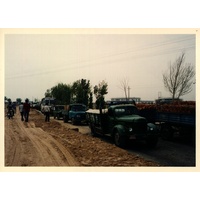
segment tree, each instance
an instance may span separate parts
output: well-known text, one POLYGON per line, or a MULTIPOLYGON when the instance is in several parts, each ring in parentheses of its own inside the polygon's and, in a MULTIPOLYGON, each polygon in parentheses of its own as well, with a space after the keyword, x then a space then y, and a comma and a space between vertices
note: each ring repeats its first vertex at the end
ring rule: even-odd
POLYGON ((21 98, 16 98, 16 101, 18 105, 21 104, 22 100, 21 98))
POLYGON ((105 107, 105 104, 104 95, 108 93, 108 85, 103 79, 103 81, 99 83, 100 84, 94 86, 94 94, 96 98, 96 108, 102 110, 100 109, 105 107))
POLYGON ((182 53, 180 56, 172 65, 170 63, 169 71, 165 72, 163 75, 163 80, 165 88, 171 93, 172 97, 172 99, 178 98, 178 99, 182 96, 191 92, 192 90, 193 78, 195 75, 194 67, 190 64, 185 64, 184 66, 185 57, 185 53, 182 53))
POLYGON ((124 78, 120 83, 120 90, 121 88, 124 92, 126 100, 128 100, 129 96, 129 89, 130 89, 128 85, 128 81, 129 83, 128 79, 124 78))
POLYGON ((90 92, 89 101, 89 108, 93 108, 93 96, 92 92, 90 92))
POLYGON ((86 105, 87 106, 89 105, 91 89, 90 83, 89 79, 88 81, 85 79, 80 79, 82 80, 77 80, 77 81, 73 83, 72 87, 72 91, 73 101, 77 103, 82 103, 86 105))
POLYGON ((53 96, 56 100, 57 104, 64 105, 70 104, 71 98, 71 87, 72 86, 61 83, 57 83, 59 84, 51 88, 51 96, 53 96))
POLYGON ((47 89, 45 93, 45 97, 52 97, 51 90, 49 89, 47 89))

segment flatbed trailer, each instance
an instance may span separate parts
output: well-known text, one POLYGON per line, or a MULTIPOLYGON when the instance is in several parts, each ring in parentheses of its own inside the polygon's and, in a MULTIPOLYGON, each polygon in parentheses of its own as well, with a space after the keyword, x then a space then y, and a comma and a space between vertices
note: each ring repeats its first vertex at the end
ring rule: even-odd
POLYGON ((196 122, 196 118, 195 113, 191 114, 177 113, 169 112, 165 112, 153 111, 145 110, 147 111, 142 111, 141 114, 143 116, 149 121, 155 124, 159 127, 160 133, 162 138, 165 139, 171 140, 172 139, 176 136, 176 137, 179 136, 194 140, 195 138, 196 122))

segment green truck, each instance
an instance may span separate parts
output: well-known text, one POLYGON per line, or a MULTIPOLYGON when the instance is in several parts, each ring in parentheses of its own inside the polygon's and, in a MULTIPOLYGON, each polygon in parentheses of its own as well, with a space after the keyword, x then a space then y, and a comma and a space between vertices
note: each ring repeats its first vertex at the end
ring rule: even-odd
POLYGON ((86 106, 84 104, 74 103, 75 104, 71 104, 67 106, 66 105, 66 109, 62 110, 63 121, 66 122, 68 122, 70 120, 72 123, 73 124, 81 123, 86 122, 86 106))
POLYGON ((144 140, 149 147, 155 147, 157 143, 158 139, 158 130, 154 123, 147 123, 146 119, 138 114, 139 113, 135 105, 129 104, 122 105, 112 105, 107 108, 109 109, 99 110, 95 110, 91 109, 86 111, 87 115, 87 120, 91 129, 91 133, 94 137, 98 134, 104 135, 108 135, 112 137, 116 146, 122 147, 126 147, 128 140, 144 140))

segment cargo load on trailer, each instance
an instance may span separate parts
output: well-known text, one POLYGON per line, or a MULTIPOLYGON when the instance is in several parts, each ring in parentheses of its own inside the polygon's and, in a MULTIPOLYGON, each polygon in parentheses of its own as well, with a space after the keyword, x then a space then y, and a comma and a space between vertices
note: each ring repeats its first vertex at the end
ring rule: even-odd
POLYGON ((161 131, 160 132, 163 139, 173 139, 173 137, 178 136, 182 136, 186 138, 194 140, 195 138, 196 115, 195 102, 193 101, 176 101, 169 104, 156 104, 152 105, 144 104, 138 104, 137 106, 141 116, 145 117, 148 121, 154 123, 158 125, 161 131))

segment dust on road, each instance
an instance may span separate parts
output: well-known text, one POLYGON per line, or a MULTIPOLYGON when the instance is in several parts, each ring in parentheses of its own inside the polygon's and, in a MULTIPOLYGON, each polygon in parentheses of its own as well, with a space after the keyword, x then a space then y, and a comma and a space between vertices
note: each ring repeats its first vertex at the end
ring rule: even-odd
POLYGON ((99 138, 95 138, 87 134, 83 134, 70 128, 68 124, 58 122, 58 121, 51 118, 50 122, 48 123, 44 121, 44 116, 36 110, 32 109, 29 118, 29 122, 21 121, 20 115, 18 109, 13 119, 5 118, 5 166, 129 166, 127 167, 136 166, 158 166, 158 164, 144 159, 136 154, 130 154, 126 151, 118 147, 113 144, 107 143, 99 138))

